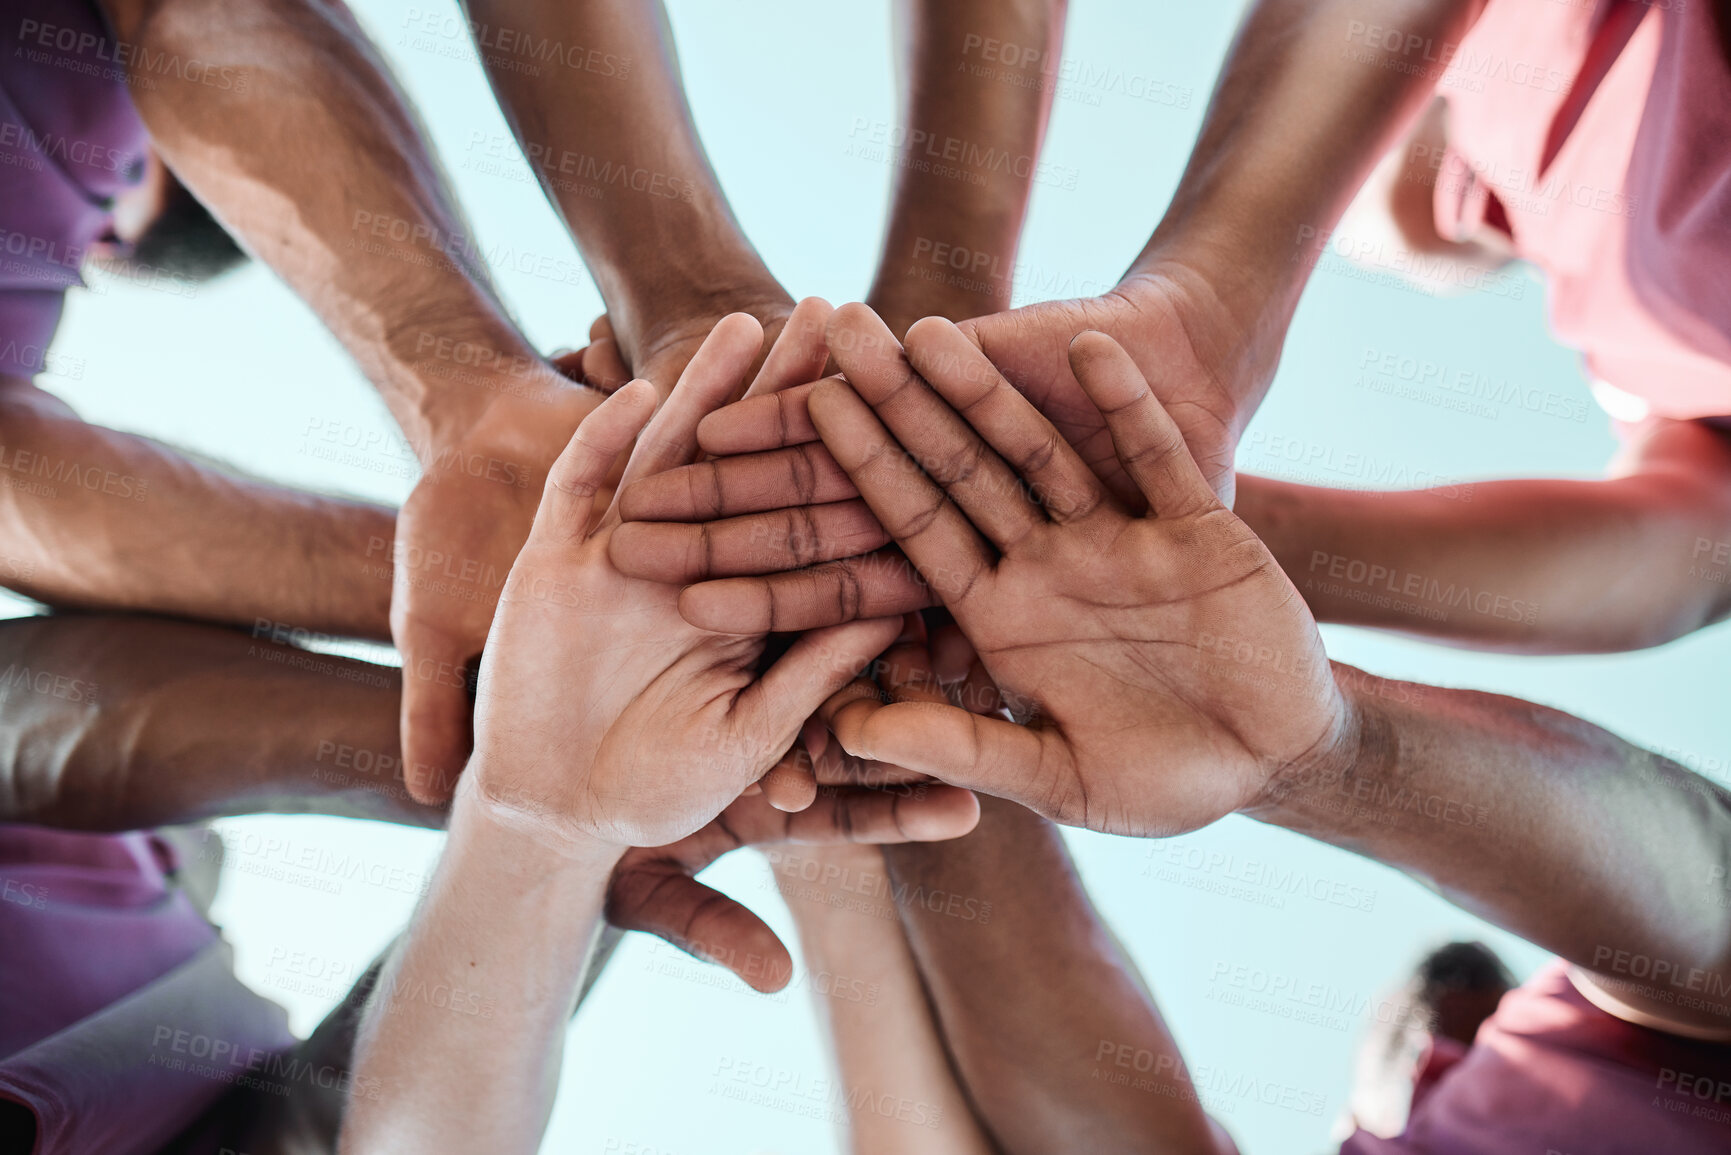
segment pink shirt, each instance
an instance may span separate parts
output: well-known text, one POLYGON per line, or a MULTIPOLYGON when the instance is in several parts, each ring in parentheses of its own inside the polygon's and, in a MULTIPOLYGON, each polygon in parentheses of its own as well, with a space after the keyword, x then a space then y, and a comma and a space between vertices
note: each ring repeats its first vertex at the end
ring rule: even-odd
POLYGON ((1685 419, 1731 415, 1731 72, 1723 36, 1731 34, 1731 6, 1725 5, 1728 31, 1721 34, 1711 0, 1491 0, 1483 16, 1452 54, 1439 91, 1448 98, 1450 149, 1435 190, 1441 235, 1465 237, 1486 224, 1509 234, 1519 254, 1547 272, 1551 321, 1558 339, 1584 353, 1598 395, 1612 415, 1630 422, 1649 415, 1685 419))
POLYGON ((1421 1074, 1406 1132, 1392 1140, 1358 1131, 1341 1148, 1342 1155, 1715 1155, 1731 1152, 1731 1047, 1694 1041, 1629 1024, 1595 1007, 1576 991, 1563 964, 1557 962, 1506 996, 1469 1048, 1436 1052, 1421 1074))

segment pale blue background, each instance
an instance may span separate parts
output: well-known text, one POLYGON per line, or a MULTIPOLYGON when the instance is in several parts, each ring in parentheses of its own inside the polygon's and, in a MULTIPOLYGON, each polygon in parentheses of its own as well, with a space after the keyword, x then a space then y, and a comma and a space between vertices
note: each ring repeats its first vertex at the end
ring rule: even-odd
MULTIPOLYGON (((1372 999, 1428 946, 1457 935, 1487 936, 1525 973, 1542 959, 1387 870, 1248 822, 1227 820, 1184 845, 1296 868, 1376 892, 1371 914, 1288 897, 1282 908, 1209 896, 1193 887, 1212 872, 1181 869, 1186 886, 1157 880, 1153 845, 1081 834, 1071 841, 1099 905, 1138 958, 1193 1064, 1326 1097, 1327 1111, 1315 1118, 1232 1098, 1215 1106, 1249 1153, 1320 1151, 1344 1097, 1355 1026, 1313 1027, 1220 1003, 1216 969, 1247 965, 1372 999)), ((789 290, 845 302, 865 291, 887 193, 887 169, 846 155, 855 120, 893 120, 887 3, 672 0, 673 23, 703 138, 743 224, 789 290)), ((75 295, 55 350, 78 376, 46 379, 90 419, 163 437, 288 482, 397 502, 411 486, 400 453, 377 452, 357 466, 331 465, 309 454, 308 427, 331 421, 383 436, 393 428, 369 388, 313 318, 268 272, 254 266, 186 299, 125 286, 75 295)), ((1366 349, 1389 350, 1588 400, 1575 357, 1546 338, 1540 284, 1523 274, 1521 300, 1481 294, 1445 301, 1323 270, 1301 308, 1277 383, 1246 441, 1241 465, 1270 469, 1252 450, 1274 434, 1460 479, 1524 473, 1588 478, 1601 469, 1614 443, 1597 409, 1581 424, 1507 408, 1490 417, 1464 415, 1354 387, 1366 349)), ((751 1061, 816 1079, 827 1062, 803 995, 765 1001, 643 939, 623 950, 574 1027, 547 1151, 699 1153, 835 1151, 829 1125, 713 1094, 720 1064, 751 1061)), ((1085 87, 1058 100, 1045 160, 1077 170, 1075 189, 1040 188, 1021 259, 1047 283, 1108 286, 1141 246, 1173 188, 1237 14, 1237 6, 1157 0, 1076 0, 1066 50, 1089 67, 1188 89, 1188 110, 1137 101, 1109 87, 1085 87)), ((260 818, 223 824, 233 852, 217 914, 235 943, 241 976, 290 1007, 297 1026, 308 1029, 409 914, 411 896, 349 882, 335 895, 260 877, 283 845, 428 870, 438 836, 333 820, 260 818), (325 967, 339 982, 307 980, 325 967)), ((1657 651, 1627 657, 1547 660, 1473 655, 1343 630, 1328 633, 1333 656, 1388 675, 1501 690, 1573 711, 1723 775, 1731 740, 1725 678, 1731 633, 1721 629, 1657 651)), ((420 107, 485 248, 575 260, 575 253, 523 167, 515 181, 466 168, 471 142, 507 131, 462 40, 438 42, 456 56, 418 49, 405 34, 412 10, 456 15, 450 0, 365 0, 357 6, 420 107)), ((601 303, 593 287, 557 284, 501 269, 497 279, 530 336, 545 348, 578 343, 601 303)), ((712 874, 783 928, 787 919, 759 862, 740 854, 712 874)))

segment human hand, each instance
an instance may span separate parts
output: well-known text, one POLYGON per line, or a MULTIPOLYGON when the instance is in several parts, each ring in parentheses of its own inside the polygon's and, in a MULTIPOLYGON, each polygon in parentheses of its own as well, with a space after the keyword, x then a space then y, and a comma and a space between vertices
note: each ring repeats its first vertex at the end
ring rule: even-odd
POLYGON ((652 422, 656 394, 646 382, 633 382, 610 397, 584 422, 551 472, 529 539, 511 570, 487 645, 476 708, 475 793, 504 821, 553 846, 665 846, 699 830, 782 759, 811 713, 895 638, 899 622, 873 621, 806 634, 760 676, 755 671, 766 646, 764 635, 718 635, 692 627, 677 612, 678 587, 623 575, 609 558, 609 543, 620 521, 614 506, 596 518, 596 495, 616 458, 637 439, 625 477, 649 476, 692 459, 697 421, 739 389, 761 345, 762 328, 750 317, 734 315, 717 326, 652 422))
POLYGON ((431 805, 449 801, 471 745, 472 679, 507 573, 529 533, 547 470, 600 397, 587 388, 536 385, 521 396, 498 397, 459 442, 426 450, 422 476, 399 511, 391 556, 372 559, 392 562, 391 635, 404 660, 401 731, 406 787, 417 801, 431 805))
POLYGON ((845 366, 849 383, 827 379, 810 393, 809 414, 834 458, 952 614, 1023 727, 934 702, 894 702, 840 694, 821 714, 848 751, 1021 802, 1055 821, 1123 834, 1169 835, 1195 829, 1258 799, 1276 773, 1333 756, 1352 738, 1353 723, 1305 606, 1268 551, 1215 496, 1176 427, 1126 352, 1100 333, 1078 336, 1070 355, 1071 371, 1112 438, 1114 452, 1150 512, 1135 516, 1107 492, 1093 470, 955 327, 932 319, 915 327, 930 386, 915 373, 879 321, 863 308, 848 308, 835 321, 860 331, 856 347, 874 351, 845 366))
MULTIPOLYGON (((700 427, 700 443, 713 458, 690 470, 649 480, 624 497, 623 513, 631 520, 655 524, 664 548, 626 562, 637 573, 695 584, 681 602, 690 620, 711 629, 808 629, 855 617, 903 613, 937 604, 916 573, 856 500, 858 492, 818 438, 806 408, 810 385, 745 400, 710 416, 700 427)), ((1068 360, 1068 345, 1080 331, 1102 331, 1119 338, 1166 405, 1216 493, 1231 504, 1236 439, 1274 368, 1249 350, 1267 342, 1251 342, 1204 279, 1176 260, 1152 264, 1101 297, 1039 304, 965 322, 958 326, 1048 419, 1128 511, 1141 512, 1144 497, 1121 467, 1103 419, 1077 381, 1068 360)), ((843 368, 874 353, 875 334, 833 323, 828 338, 833 360, 843 368)), ((915 325, 908 333, 906 356, 918 364, 945 354, 927 345, 930 328, 915 325)))
POLYGON ((727 967, 753 988, 767 993, 782 989, 792 976, 792 957, 774 932, 745 906, 696 880, 695 875, 725 854, 741 847, 785 843, 838 846, 945 840, 970 833, 979 817, 978 799, 963 789, 933 784, 884 789, 824 790, 810 808, 792 814, 775 808, 762 795, 739 798, 703 829, 669 846, 628 850, 613 873, 607 903, 607 920, 621 929, 647 931, 696 956, 727 967))
MULTIPOLYGON (((1125 350, 1179 430, 1206 480, 1227 507, 1232 505, 1234 460, 1237 440, 1272 378, 1274 366, 1252 357, 1253 343, 1205 278, 1183 263, 1165 261, 1126 276, 1120 284, 1099 297, 1040 303, 961 323, 961 330, 1009 382, 1046 417, 1126 508, 1139 511, 1144 496, 1119 463, 1106 424, 1071 369, 1070 345, 1079 334, 1089 331, 1106 333, 1125 350)), ((909 332, 908 353, 913 358, 922 339, 909 332)))

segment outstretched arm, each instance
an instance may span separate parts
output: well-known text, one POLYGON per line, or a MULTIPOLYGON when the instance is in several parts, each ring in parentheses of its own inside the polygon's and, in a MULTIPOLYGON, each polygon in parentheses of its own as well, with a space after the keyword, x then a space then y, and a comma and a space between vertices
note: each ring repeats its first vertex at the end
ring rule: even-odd
POLYGON ((1272 380, 1300 294, 1334 227, 1375 165, 1426 106, 1445 70, 1436 60, 1444 45, 1459 44, 1486 0, 1261 0, 1250 8, 1232 44, 1192 155, 1163 219, 1116 289, 1095 298, 1033 305, 969 322, 964 328, 1013 384, 1036 402, 1121 498, 1135 504, 1136 488, 1123 479, 1099 416, 1091 410, 1067 364, 1067 345, 1080 331, 1106 331, 1126 348, 1176 420, 1213 487, 1231 504, 1233 448, 1272 380))
MULTIPOLYGON (((639 380, 614 393, 583 425, 555 464, 528 540, 508 579, 479 686, 476 752, 458 787, 451 840, 400 956, 391 992, 447 984, 493 998, 493 1020, 457 1015, 412 998, 375 998, 364 1033, 357 1077, 379 1079, 380 1097, 356 1106, 344 1126, 348 1151, 529 1150, 537 1145, 551 1104, 565 1017, 573 1004, 587 945, 599 926, 607 879, 632 846, 668 846, 700 832, 784 757, 823 697, 844 685, 895 635, 893 621, 809 633, 759 675, 766 638, 743 640, 692 629, 677 614, 677 587, 623 577, 607 557, 617 511, 596 501, 616 460, 636 442, 624 476, 657 473, 694 456, 696 422, 742 386, 762 339, 762 328, 747 316, 732 316, 719 324, 658 414, 654 389, 639 380)), ((879 831, 879 837, 952 836, 970 829, 977 814, 971 797, 939 787, 916 803, 891 796, 831 798, 827 813, 831 828, 879 831)), ((821 822, 826 812, 815 808, 799 817, 821 822)))
POLYGON ((420 125, 377 50, 344 5, 314 1, 102 0, 110 24, 127 48, 132 94, 156 148, 172 170, 252 252, 271 266, 319 315, 374 383, 423 463, 466 434, 492 401, 554 388, 559 380, 517 331, 488 283, 474 233, 463 220, 420 125), (169 67, 168 61, 197 61, 199 67, 169 67))
POLYGON ((1658 421, 1641 430, 1606 481, 1508 480, 1390 493, 1314 488, 1240 474, 1236 512, 1270 548, 1320 621, 1400 630, 1467 645, 1540 653, 1616 651, 1663 644, 1731 614, 1731 437, 1699 422, 1658 421))
POLYGON ((984 798, 980 826, 963 839, 927 847, 890 847, 883 851, 910 944, 947 1047, 976 1111, 1002 1150, 1013 1154, 1070 1150, 1109 1152, 1163 1151, 1228 1155, 1237 1148, 1204 1111, 1176 1044, 1131 962, 1095 913, 1056 828, 1016 803, 984 798), (990 923, 959 918, 950 908, 949 896, 961 896, 965 909, 990 909, 990 923))
POLYGON ((764 851, 799 933, 806 970, 804 980, 831 1045, 834 1067, 848 1105, 848 1150, 857 1155, 991 1155, 995 1150, 972 1111, 945 1051, 944 1042, 898 917, 880 849, 869 846, 804 847, 780 846, 764 851))
POLYGON ((132 93, 155 146, 175 174, 316 311, 378 389, 423 466, 423 476, 399 515, 391 633, 404 658, 403 743, 412 765, 433 767, 409 782, 422 801, 443 803, 470 744, 468 685, 506 572, 525 538, 545 472, 599 394, 570 385, 526 343, 487 284, 473 233, 462 220, 409 106, 346 6, 314 0, 105 0, 105 11, 127 52, 132 93), (162 61, 197 61, 198 67, 162 68, 162 61))
POLYGON ((158 613, 252 626, 257 621, 333 635, 386 639, 395 513, 381 507, 296 490, 221 472, 143 437, 87 424, 60 400, 20 379, 0 378, 0 539, 7 543, 0 565, 0 584, 53 606, 158 613))
POLYGON ((1684 768, 1565 713, 1503 696, 1386 681, 1338 666, 1335 677, 1354 707, 1356 740, 1335 760, 1271 778, 1267 797, 1245 812, 1402 869, 1468 910, 1572 961, 1588 978, 1584 993, 1627 1019, 1694 1037, 1731 1040, 1731 903, 1724 902, 1731 870, 1731 794, 1684 768))
POLYGON ((76 615, 17 619, 0 624, 0 732, 9 735, 0 765, 0 820, 90 830, 122 831, 261 811, 327 813, 434 826, 443 824, 443 811, 414 803, 404 789, 395 722, 400 680, 395 670, 274 643, 271 629, 247 632, 146 617, 76 615))
POLYGON ((772 339, 793 306, 738 225, 702 148, 683 89, 676 52, 661 0, 594 0, 552 5, 534 0, 465 0, 481 60, 529 164, 574 237, 606 303, 610 330, 626 368, 667 394, 713 324, 729 312, 744 311, 758 318, 772 339), (543 46, 532 60, 523 45, 543 46))
POLYGON ((899 121, 889 132, 894 159, 892 201, 879 263, 867 301, 899 337, 916 320, 932 314, 960 321, 1009 308, 1022 225, 1035 184, 1044 174, 1039 157, 1056 85, 1068 0, 897 0, 893 8, 896 29, 899 121))

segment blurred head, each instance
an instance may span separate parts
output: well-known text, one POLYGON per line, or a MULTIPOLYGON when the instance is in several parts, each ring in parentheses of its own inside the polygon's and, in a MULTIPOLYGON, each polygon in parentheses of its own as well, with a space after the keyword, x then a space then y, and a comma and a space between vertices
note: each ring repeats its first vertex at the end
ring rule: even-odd
POLYGON ((1495 1010, 1503 995, 1516 983, 1496 953, 1480 942, 1454 942, 1436 949, 1422 959, 1406 982, 1383 998, 1357 1053, 1348 1109, 1357 1127, 1389 1139, 1404 1131, 1410 1110, 1415 1075, 1434 1040, 1445 1039, 1470 1047, 1479 1027, 1495 1010))
POLYGON ((89 251, 94 263, 118 273, 164 275, 197 282, 207 281, 247 261, 247 255, 221 225, 151 150, 147 157, 144 174, 139 183, 116 197, 113 206, 113 237, 92 245, 89 251))

